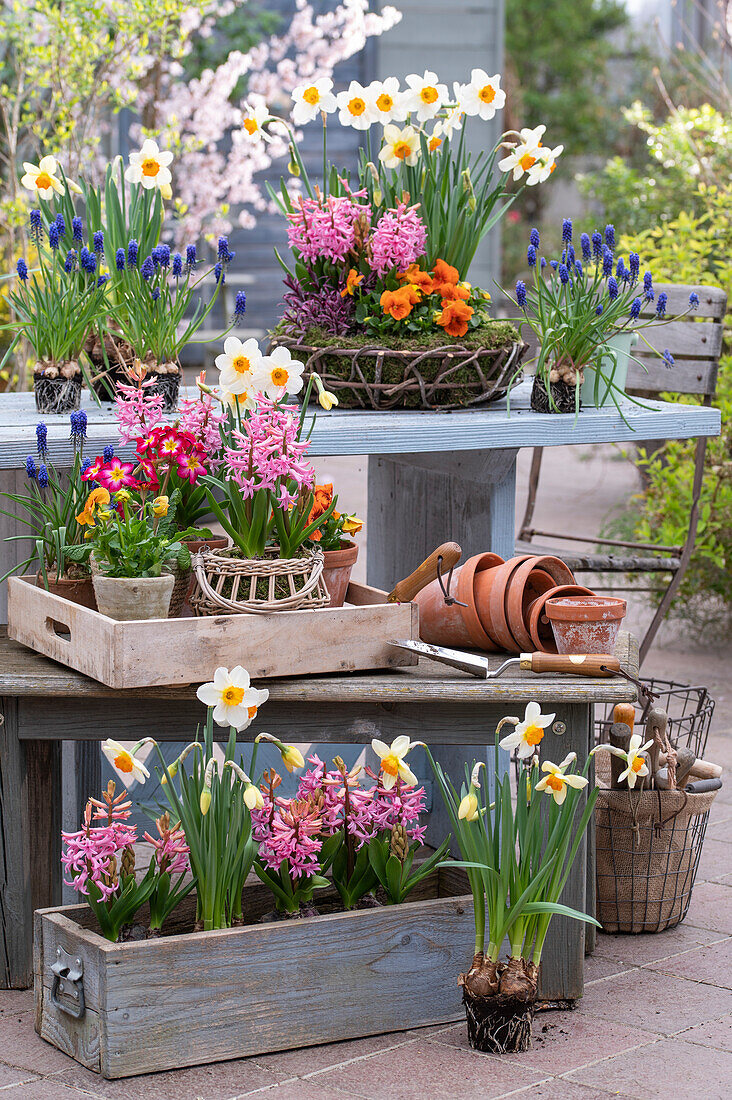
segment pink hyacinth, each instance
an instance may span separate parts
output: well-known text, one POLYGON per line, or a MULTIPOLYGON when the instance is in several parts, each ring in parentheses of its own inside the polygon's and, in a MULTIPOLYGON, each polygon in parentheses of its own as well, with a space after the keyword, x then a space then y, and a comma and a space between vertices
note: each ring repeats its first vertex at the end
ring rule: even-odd
POLYGON ((299 490, 312 488, 315 482, 315 470, 304 457, 310 446, 309 440, 297 441, 298 409, 291 406, 281 406, 262 398, 256 410, 242 422, 241 430, 236 429, 230 434, 234 444, 225 448, 225 463, 230 478, 241 488, 244 499, 250 499, 256 491, 263 490, 279 494, 282 487, 293 481, 299 490))
POLYGON ((114 402, 121 444, 126 444, 140 436, 144 436, 163 421, 163 395, 150 393, 150 387, 155 384, 155 379, 143 380, 139 386, 117 383, 117 395, 114 402))
POLYGON ((328 259, 335 263, 343 262, 356 245, 356 226, 361 221, 364 237, 370 225, 371 211, 369 204, 357 201, 365 193, 359 192, 353 195, 338 197, 330 196, 322 200, 300 198, 299 207, 289 215, 288 236, 290 247, 298 252, 304 260, 314 262, 322 258, 328 259))
POLYGON ((317 812, 307 800, 291 800, 277 799, 274 813, 271 818, 268 835, 261 845, 259 855, 266 867, 277 871, 286 862, 292 878, 309 877, 320 872, 319 856, 322 845, 320 834, 322 830, 322 822, 317 812))
POLYGON ((427 232, 424 224, 418 213, 418 205, 408 207, 404 202, 395 208, 384 213, 373 230, 369 244, 368 261, 371 267, 378 275, 382 276, 394 268, 405 270, 410 264, 414 263, 425 254, 427 232))
POLYGON ((215 473, 221 464, 222 442, 219 427, 226 422, 226 415, 220 411, 220 404, 212 395, 201 392, 200 397, 196 399, 186 399, 179 404, 179 422, 181 430, 189 433, 194 438, 197 448, 204 453, 209 470, 215 473))
POLYGON ((78 892, 88 896, 88 882, 93 881, 104 902, 115 894, 119 886, 118 874, 121 859, 125 851, 132 848, 138 840, 136 826, 125 823, 130 815, 131 802, 125 801, 126 791, 114 798, 115 783, 111 781, 104 796, 104 802, 94 799, 88 801, 84 815, 84 825, 79 832, 62 832, 63 851, 60 859, 68 878, 64 879, 65 884, 76 888, 78 892), (92 826, 93 821, 103 821, 104 825, 92 826))
POLYGON ((166 813, 155 821, 159 836, 156 838, 146 832, 143 838, 155 847, 154 857, 157 863, 160 874, 166 873, 170 875, 181 874, 188 870, 189 864, 189 848, 186 842, 184 831, 178 826, 171 828, 169 815, 166 813))

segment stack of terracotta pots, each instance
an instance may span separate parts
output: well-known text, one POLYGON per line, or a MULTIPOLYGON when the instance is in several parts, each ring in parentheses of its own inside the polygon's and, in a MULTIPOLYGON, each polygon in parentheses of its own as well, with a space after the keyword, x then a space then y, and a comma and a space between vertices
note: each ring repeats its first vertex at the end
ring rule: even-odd
POLYGON ((423 641, 438 645, 515 653, 538 651, 557 652, 552 626, 545 611, 547 601, 556 597, 594 595, 590 589, 577 584, 571 571, 561 559, 553 556, 519 556, 506 561, 492 552, 473 556, 454 570, 451 591, 457 602, 448 605, 437 580, 433 581, 414 598, 420 609, 420 634, 423 641))

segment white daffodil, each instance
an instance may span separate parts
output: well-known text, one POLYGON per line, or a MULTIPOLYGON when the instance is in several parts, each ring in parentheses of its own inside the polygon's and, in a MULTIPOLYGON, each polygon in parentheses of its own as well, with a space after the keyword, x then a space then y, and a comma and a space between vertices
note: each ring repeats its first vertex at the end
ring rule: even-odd
POLYGON ((606 744, 598 745, 594 751, 605 750, 625 760, 627 767, 618 777, 618 782, 622 783, 626 779, 630 789, 634 789, 637 779, 646 777, 650 773, 647 764, 641 754, 649 749, 653 744, 653 738, 643 744, 641 734, 634 734, 630 738, 628 752, 614 746, 606 744))
POLYGON ((375 120, 375 110, 368 90, 356 81, 351 81, 348 89, 339 93, 336 101, 339 112, 339 120, 342 125, 350 126, 359 130, 367 130, 375 120))
POLYGON ((257 407, 257 397, 259 390, 251 389, 245 390, 241 393, 234 393, 225 387, 220 387, 218 395, 222 404, 241 414, 247 411, 251 411, 257 407))
POLYGON ((262 141, 269 142, 273 140, 272 136, 263 128, 270 117, 267 107, 264 103, 253 104, 246 102, 242 111, 241 126, 252 142, 258 142, 262 141))
POLYGON ((558 766, 546 760, 541 767, 543 772, 547 773, 535 786, 536 791, 549 791, 557 804, 561 805, 565 800, 568 786, 577 789, 582 789, 588 785, 588 780, 584 777, 573 773, 565 774, 567 768, 576 758, 576 753, 570 753, 558 766))
POLYGON ((293 360, 289 349, 283 346, 277 346, 269 356, 264 357, 261 369, 262 391, 271 400, 278 400, 287 394, 296 394, 302 389, 304 365, 297 360, 293 360))
POLYGON ((248 392, 257 393, 256 382, 263 382, 263 371, 265 359, 256 340, 251 338, 243 342, 238 337, 230 336, 224 341, 224 351, 215 358, 215 364, 220 372, 220 385, 230 393, 239 395, 248 392))
POLYGON ((268 699, 268 690, 259 690, 251 687, 249 674, 241 666, 237 666, 230 671, 223 666, 216 669, 213 681, 200 685, 197 691, 197 698, 208 707, 213 707, 213 719, 219 725, 225 727, 231 726, 240 731, 247 728, 255 718, 259 707, 268 699))
POLYGON ((406 120, 408 112, 404 94, 400 91, 399 82, 396 77, 389 77, 382 81, 375 80, 371 82, 367 89, 369 98, 376 120, 384 126, 391 122, 397 121, 401 122, 406 120))
POLYGON ((392 789, 398 777, 408 786, 416 786, 418 779, 405 763, 405 757, 413 746, 408 736, 400 734, 389 747, 379 739, 373 739, 371 743, 372 749, 380 759, 382 775, 382 784, 385 790, 392 789))
POLYGON ((538 148, 542 146, 542 140, 543 136, 546 131, 546 126, 543 124, 535 128, 523 128, 518 132, 522 142, 531 146, 538 148))
POLYGON ((173 154, 168 151, 161 151, 155 141, 147 138, 138 152, 130 153, 128 167, 125 172, 125 178, 128 182, 141 184, 143 188, 147 190, 157 188, 168 193, 172 178, 169 166, 173 159, 173 154))
POLYGON ((539 158, 540 149, 535 145, 522 142, 512 147, 508 155, 501 160, 498 165, 500 172, 513 172, 514 181, 518 180, 534 166, 539 158))
POLYGON ((546 181, 553 172, 556 166, 556 161, 563 151, 563 145, 559 145, 553 149, 546 148, 542 146, 539 150, 540 155, 537 159, 535 164, 529 169, 527 180, 527 185, 532 186, 546 181))
POLYGON ((25 172, 20 181, 22 186, 37 193, 42 199, 49 201, 55 193, 64 194, 64 187, 62 181, 55 176, 58 166, 56 159, 50 155, 45 155, 40 161, 38 165, 28 162, 23 163, 25 172))
POLYGON ((131 752, 118 742, 112 739, 107 739, 102 745, 102 751, 109 762, 116 772, 124 782, 129 783, 131 779, 143 785, 150 774, 143 763, 131 752))
POLYGON ((419 135, 410 124, 402 129, 390 123, 384 129, 384 143, 379 153, 379 158, 387 169, 397 169, 402 162, 412 166, 416 164, 419 156, 420 146, 419 135))
POLYGON ((504 107, 506 99, 506 93, 500 87, 500 73, 490 77, 483 69, 472 69, 470 83, 457 86, 455 97, 461 109, 466 115, 479 117, 484 120, 490 120, 495 116, 496 112, 504 107))
POLYGON ((526 705, 524 720, 516 724, 514 732, 501 739, 499 743, 501 747, 510 751, 516 748, 519 759, 526 759, 532 756, 535 748, 543 738, 545 729, 551 725, 555 717, 554 713, 547 715, 542 714, 540 706, 537 702, 530 702, 526 705))
POLYGON ((300 85, 292 91, 292 97, 294 104, 292 111, 292 120, 298 127, 314 120, 321 112, 330 113, 334 112, 337 107, 336 96, 332 93, 333 81, 329 78, 321 78, 313 82, 300 85))
POLYGON ((407 89, 404 94, 405 98, 405 104, 409 111, 413 113, 419 122, 424 122, 435 117, 448 98, 448 90, 446 85, 438 82, 438 77, 434 72, 427 70, 422 77, 412 74, 406 77, 407 89))
POLYGON ((464 113, 459 105, 448 110, 445 116, 438 119, 435 123, 433 130, 433 137, 444 138, 451 138, 454 132, 462 128, 464 113))

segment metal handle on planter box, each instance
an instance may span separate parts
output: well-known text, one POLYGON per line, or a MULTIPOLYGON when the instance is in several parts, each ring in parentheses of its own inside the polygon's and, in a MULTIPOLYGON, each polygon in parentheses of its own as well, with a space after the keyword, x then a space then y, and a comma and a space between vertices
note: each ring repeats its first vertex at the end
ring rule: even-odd
POLYGON ((72 1017, 79 1019, 85 1014, 85 1002, 83 978, 83 960, 78 956, 69 955, 60 945, 56 950, 56 960, 50 968, 54 976, 50 996, 51 1004, 72 1017))

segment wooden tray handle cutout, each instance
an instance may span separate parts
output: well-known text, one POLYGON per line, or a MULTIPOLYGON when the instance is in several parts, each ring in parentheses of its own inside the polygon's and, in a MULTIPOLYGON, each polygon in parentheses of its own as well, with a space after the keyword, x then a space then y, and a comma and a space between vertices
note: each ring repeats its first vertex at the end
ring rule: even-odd
POLYGON ((620 663, 617 657, 602 654, 580 655, 563 655, 547 653, 521 654, 520 667, 536 673, 550 672, 559 673, 568 673, 581 676, 596 677, 607 677, 611 676, 620 669, 620 663))
POLYGON ((460 559, 462 552, 461 547, 456 542, 448 542, 437 547, 421 565, 406 578, 397 583, 387 597, 387 602, 410 602, 427 584, 436 579, 438 567, 438 559, 442 558, 440 568, 443 575, 447 575, 460 559))
POLYGON ((53 637, 58 639, 67 643, 70 641, 71 633, 71 627, 58 619, 48 616, 45 621, 45 625, 46 629, 53 637))

